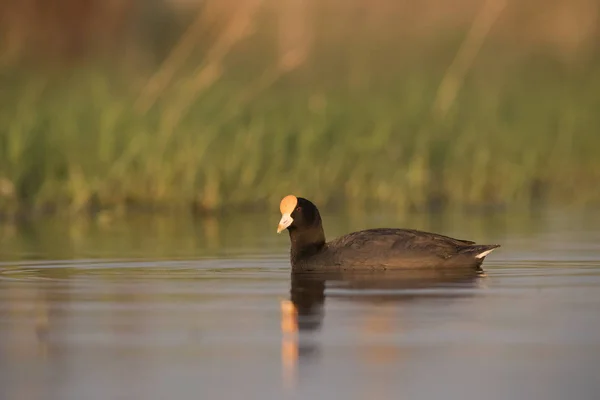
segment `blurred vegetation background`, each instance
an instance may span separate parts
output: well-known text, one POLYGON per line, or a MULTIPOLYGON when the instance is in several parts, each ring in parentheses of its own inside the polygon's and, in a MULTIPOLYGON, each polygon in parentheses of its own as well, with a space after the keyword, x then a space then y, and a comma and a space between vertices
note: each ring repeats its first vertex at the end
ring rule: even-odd
POLYGON ((536 206, 547 203, 588 207, 600 204, 600 1, 594 0, 272 0, 0 0, 0 215, 5 217, 51 213, 123 212, 133 210, 208 212, 272 207, 289 192, 313 199, 321 208, 343 206, 358 210, 376 206, 403 212, 434 207, 483 207, 536 206))

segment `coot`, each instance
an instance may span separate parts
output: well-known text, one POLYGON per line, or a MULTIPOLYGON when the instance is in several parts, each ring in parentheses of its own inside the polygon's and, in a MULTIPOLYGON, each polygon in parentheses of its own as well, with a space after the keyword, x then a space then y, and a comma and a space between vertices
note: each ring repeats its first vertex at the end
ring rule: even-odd
POLYGON ((291 265, 294 270, 365 270, 392 269, 420 269, 425 268, 441 270, 455 270, 462 269, 479 270, 484 258, 500 245, 479 245, 471 241, 456 239, 438 234, 409 229, 382 228, 359 231, 342 236, 326 243, 321 217, 317 207, 305 198, 288 195, 281 200, 280 209, 282 216, 278 226, 277 234, 287 228, 291 243, 291 265))

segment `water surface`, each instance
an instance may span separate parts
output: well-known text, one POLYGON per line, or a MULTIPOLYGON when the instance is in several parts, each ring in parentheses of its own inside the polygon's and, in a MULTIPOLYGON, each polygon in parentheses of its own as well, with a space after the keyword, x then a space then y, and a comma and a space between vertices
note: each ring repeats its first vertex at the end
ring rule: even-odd
POLYGON ((104 218, 97 220, 46 220, 28 224, 0 226, 0 399, 112 399, 225 398, 280 399, 287 398, 410 399, 596 399, 600 388, 600 213, 550 210, 482 215, 445 214, 404 217, 372 214, 366 216, 324 215, 329 238, 353 230, 379 226, 400 226, 430 230, 484 243, 503 244, 484 262, 485 276, 453 277, 367 274, 319 277, 291 276, 288 259, 288 238, 275 233, 278 215, 241 215, 207 219, 155 217, 104 218))

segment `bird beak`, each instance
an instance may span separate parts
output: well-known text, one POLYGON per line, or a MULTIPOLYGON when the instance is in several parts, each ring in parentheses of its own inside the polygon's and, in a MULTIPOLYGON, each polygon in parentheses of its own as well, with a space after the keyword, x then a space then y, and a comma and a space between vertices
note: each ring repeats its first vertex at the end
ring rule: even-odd
POLYGON ((284 213, 280 221, 277 229, 277 233, 279 233, 290 226, 292 224, 293 220, 293 219, 289 213, 284 213))

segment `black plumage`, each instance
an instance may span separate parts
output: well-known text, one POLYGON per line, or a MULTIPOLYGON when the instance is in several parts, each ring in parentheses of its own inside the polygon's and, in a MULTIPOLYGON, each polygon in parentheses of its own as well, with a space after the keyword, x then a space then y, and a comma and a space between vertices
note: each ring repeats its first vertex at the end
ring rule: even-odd
POLYGON ((464 269, 479 270, 485 256, 500 245, 479 245, 472 241, 457 239, 438 234, 410 229, 382 228, 354 232, 326 242, 320 214, 316 206, 306 199, 289 195, 281 201, 280 209, 283 215, 278 231, 288 229, 291 243, 291 265, 296 270, 363 270, 392 269, 464 269))

